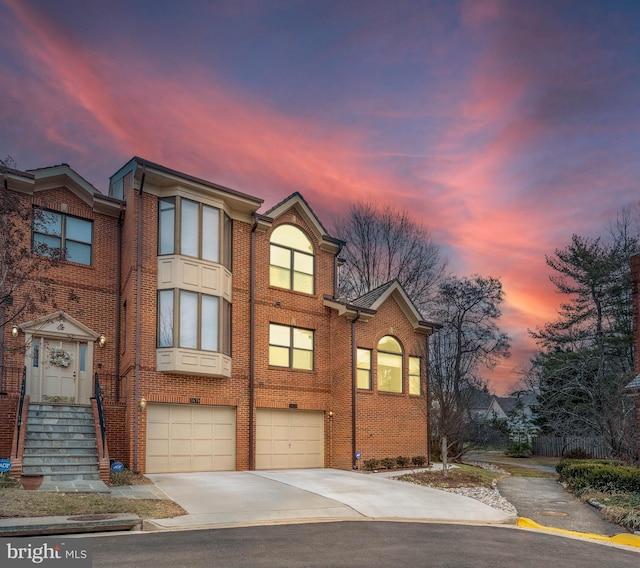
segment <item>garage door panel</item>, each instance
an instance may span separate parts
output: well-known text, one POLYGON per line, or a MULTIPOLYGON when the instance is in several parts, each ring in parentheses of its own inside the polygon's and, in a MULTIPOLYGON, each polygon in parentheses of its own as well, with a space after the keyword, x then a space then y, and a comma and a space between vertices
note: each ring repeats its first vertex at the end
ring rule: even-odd
POLYGON ((191 453, 198 456, 205 455, 212 455, 215 450, 215 445, 213 440, 209 439, 204 439, 202 440, 193 440, 191 444, 191 453))
POLYGON ((256 430, 257 434, 256 455, 256 469, 274 469, 324 467, 324 416, 322 412, 278 409, 258 409, 256 416, 256 430))
POLYGON ((215 424, 216 439, 226 439, 230 440, 235 438, 235 429, 236 431, 235 425, 227 424, 215 424))
POLYGON ((166 439, 162 439, 158 440, 147 440, 147 451, 148 455, 158 456, 163 455, 168 455, 169 451, 169 441, 166 439))
POLYGON ((235 407, 219 407, 178 405, 150 404, 147 408, 147 472, 152 473, 224 470, 235 470, 236 465, 235 424, 235 407))
POLYGON ((171 438, 178 439, 187 439, 191 438, 192 434, 192 423, 171 423, 171 438))
MULTIPOLYGON (((214 437, 214 429, 213 424, 209 423, 209 424, 200 423, 198 424, 193 424, 192 426, 193 438, 198 439, 208 439, 214 437)), ((215 430, 217 434, 218 432, 217 427, 215 430)))

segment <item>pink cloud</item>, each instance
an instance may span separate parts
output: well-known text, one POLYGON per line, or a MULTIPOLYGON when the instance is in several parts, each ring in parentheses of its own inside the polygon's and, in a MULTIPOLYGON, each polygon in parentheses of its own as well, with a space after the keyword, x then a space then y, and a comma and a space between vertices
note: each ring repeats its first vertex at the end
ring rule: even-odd
MULTIPOLYGON (((20 120, 29 123, 35 121, 31 111, 38 109, 38 126, 45 140, 34 140, 25 134, 22 144, 60 147, 86 157, 86 162, 104 161, 115 170, 126 158, 137 155, 265 198, 267 207, 293 191, 300 190, 325 221, 357 199, 375 199, 378 203, 406 204, 419 222, 429 225, 438 241, 456 251, 455 269, 460 273, 499 276, 507 294, 502 326, 514 336, 513 357, 489 375, 494 385, 513 385, 518 368, 525 363, 533 347, 525 329, 553 320, 558 301, 549 282, 544 257, 570 237, 570 226, 577 232, 594 220, 584 212, 597 209, 608 195, 582 196, 584 184, 617 187, 630 175, 604 166, 596 157, 584 156, 586 164, 580 171, 546 170, 544 151, 532 165, 517 165, 574 128, 570 122, 557 131, 549 117, 562 112, 568 96, 556 88, 557 74, 545 83, 545 62, 514 57, 518 38, 535 53, 536 40, 544 30, 539 17, 521 19, 505 2, 465 2, 460 17, 477 42, 485 30, 496 31, 495 39, 479 43, 472 74, 449 78, 444 59, 452 47, 444 42, 448 29, 431 19, 429 29, 436 35, 427 52, 440 62, 435 74, 448 79, 445 87, 433 93, 428 85, 418 97, 402 94, 403 107, 395 99, 347 100, 349 110, 364 121, 368 116, 391 121, 437 118, 440 125, 407 151, 390 145, 372 144, 368 130, 350 123, 323 124, 314 116, 294 116, 274 109, 268 102, 217 76, 212 69, 186 60, 172 72, 121 37, 108 52, 92 49, 17 0, 5 0, 21 27, 13 30, 14 52, 27 61, 32 74, 5 81, 6 95, 11 101, 28 100, 20 120), (521 36, 505 34, 503 24, 515 20, 528 31, 521 36), (390 159, 398 159, 409 174, 401 175, 386 165, 390 159), (547 94, 531 102, 532 93, 544 86, 547 94), (575 201, 575 209, 564 206, 566 196, 575 201), (541 168, 550 179, 540 182, 541 168)), ((415 36, 402 37, 403 23, 398 19, 385 39, 386 64, 411 51, 415 36)), ((356 33, 345 41, 349 48, 372 44, 387 27, 383 18, 370 15, 375 33, 356 33)), ((423 24, 418 19, 410 28, 420 38, 423 24)), ((561 34, 553 42, 564 46, 561 34)), ((107 180, 92 180, 101 188, 107 180)))

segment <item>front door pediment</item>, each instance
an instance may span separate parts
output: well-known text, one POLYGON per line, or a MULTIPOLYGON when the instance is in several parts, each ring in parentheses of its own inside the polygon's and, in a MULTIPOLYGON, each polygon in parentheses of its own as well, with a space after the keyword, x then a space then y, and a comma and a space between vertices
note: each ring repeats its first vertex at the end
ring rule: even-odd
POLYGON ((25 334, 37 336, 45 336, 53 338, 81 340, 95 342, 100 335, 63 311, 59 311, 52 314, 27 322, 19 326, 25 334))

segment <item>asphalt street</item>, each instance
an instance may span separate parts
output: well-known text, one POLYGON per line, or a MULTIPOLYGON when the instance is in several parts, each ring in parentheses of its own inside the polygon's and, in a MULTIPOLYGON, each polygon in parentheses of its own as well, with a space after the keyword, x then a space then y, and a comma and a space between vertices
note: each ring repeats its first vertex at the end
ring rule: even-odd
POLYGON ((640 564, 640 552, 610 545, 503 526, 472 526, 427 523, 368 521, 346 521, 189 531, 180 531, 96 537, 92 539, 94 568, 132 566, 139 568, 235 568, 344 567, 348 568, 406 566, 438 568, 534 568, 561 565, 565 567, 598 568, 605 566, 637 568, 640 564))

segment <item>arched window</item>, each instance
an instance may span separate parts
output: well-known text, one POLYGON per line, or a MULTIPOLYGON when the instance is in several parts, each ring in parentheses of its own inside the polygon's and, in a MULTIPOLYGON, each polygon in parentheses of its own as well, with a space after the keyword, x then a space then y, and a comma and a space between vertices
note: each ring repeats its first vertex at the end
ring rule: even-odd
POLYGON ((378 391, 401 393, 403 382, 403 354, 401 345, 393 336, 385 336, 378 342, 377 365, 377 379, 378 391))
POLYGON ((275 228, 272 233, 270 243, 270 285, 277 287, 310 294, 314 294, 314 264, 313 247, 311 241, 304 232, 294 225, 285 224, 275 228))

